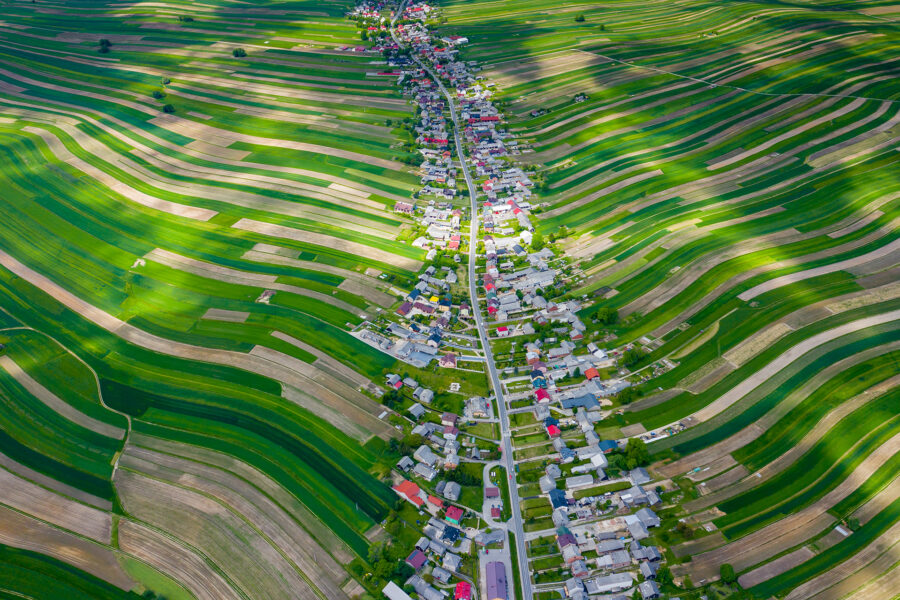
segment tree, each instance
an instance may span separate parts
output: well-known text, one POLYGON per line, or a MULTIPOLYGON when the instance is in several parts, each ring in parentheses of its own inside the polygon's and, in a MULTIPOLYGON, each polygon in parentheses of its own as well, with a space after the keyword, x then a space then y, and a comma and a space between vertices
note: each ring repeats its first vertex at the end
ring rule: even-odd
POLYGON ((733 566, 729 563, 725 563, 720 566, 720 577, 723 582, 730 585, 737 581, 737 577, 733 566))
POLYGON ((644 352, 637 348, 633 348, 624 352, 622 357, 622 361, 625 366, 630 366, 635 364, 641 360, 644 356, 644 352))
POLYGON ((676 531, 684 538, 689 540, 694 538, 695 532, 693 528, 687 523, 681 520, 676 526, 676 531))
POLYGON ((104 38, 99 40, 99 45, 102 49, 104 47, 108 48, 113 45, 112 44, 109 40, 104 38))
POLYGON ((656 575, 656 579, 657 583, 661 586, 667 586, 672 584, 674 580, 672 573, 670 569, 667 565, 662 565, 658 570, 656 575))
POLYGON ((638 438, 630 438, 627 443, 625 449, 626 464, 629 469, 633 469, 650 463, 650 455, 645 443, 638 438))
POLYGON ((162 77, 161 80, 162 85, 164 85, 165 86, 170 84, 171 82, 170 78, 166 77, 162 77))
POLYGON ((164 105, 163 110, 165 113, 170 114, 175 113, 176 109, 175 108, 172 104, 168 104, 164 105))
POLYGON ((614 324, 618 319, 618 315, 615 309, 608 307, 600 307, 594 315, 594 319, 601 324, 614 324))
POLYGON ((545 247, 546 243, 542 234, 538 232, 533 235, 531 245, 532 249, 538 251, 545 247))
POLYGON ((629 387, 620 391, 615 397, 622 405, 629 404, 635 400, 639 395, 635 387, 629 387))
POLYGON ((585 17, 583 14, 579 14, 575 16, 575 22, 580 22, 578 23, 585 22, 585 17))
POLYGON ((360 34, 360 37, 362 41, 367 41, 368 39, 368 35, 367 31, 363 30, 360 34))
POLYGON ((156 90, 152 92, 152 97, 155 99, 160 100, 164 98, 166 94, 158 90, 156 90))
POLYGON ((242 48, 235 48, 232 52, 233 56, 237 58, 242 58, 247 56, 246 51, 242 48))

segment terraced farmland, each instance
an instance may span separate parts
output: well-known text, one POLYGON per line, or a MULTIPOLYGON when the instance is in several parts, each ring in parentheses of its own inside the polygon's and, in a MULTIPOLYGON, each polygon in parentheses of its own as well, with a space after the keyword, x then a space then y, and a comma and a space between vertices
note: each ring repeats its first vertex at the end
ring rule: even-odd
POLYGON ((410 221, 389 211, 396 201, 408 199, 418 181, 410 167, 414 157, 390 124, 411 116, 411 108, 383 71, 381 53, 352 51, 360 40, 346 2, 150 2, 2 2, 0 65, 0 288, 0 462, 2 466, 2 544, 44 554, 42 558, 4 548, 2 591, 33 592, 12 582, 43 577, 71 583, 44 597, 126 597, 145 588, 173 598, 346 598, 361 591, 347 572, 351 561, 367 561, 371 529, 386 516, 396 497, 381 480, 387 470, 382 451, 395 430, 379 416, 384 408, 366 392, 395 361, 349 335, 352 328, 397 301, 392 285, 407 289, 425 254, 404 240, 410 221), (70 581, 59 571, 82 572, 70 581))
POLYGON ((897 557, 897 466, 900 276, 900 86, 897 82, 898 8, 890 2, 708 2, 700 0, 601 3, 444 1, 442 34, 467 36, 462 57, 481 63, 523 151, 519 159, 539 169, 540 230, 547 236, 567 227, 566 252, 577 264, 568 293, 588 303, 581 313, 600 346, 621 348, 630 342, 644 354, 630 369, 644 396, 607 419, 650 442, 655 472, 688 490, 681 517, 700 525, 698 539, 676 545, 676 575, 689 575, 695 586, 718 578, 721 564, 733 564, 741 584, 755 596, 794 598, 891 597, 879 576, 889 579, 897 557), (608 311, 617 311, 618 321, 608 325, 608 311))

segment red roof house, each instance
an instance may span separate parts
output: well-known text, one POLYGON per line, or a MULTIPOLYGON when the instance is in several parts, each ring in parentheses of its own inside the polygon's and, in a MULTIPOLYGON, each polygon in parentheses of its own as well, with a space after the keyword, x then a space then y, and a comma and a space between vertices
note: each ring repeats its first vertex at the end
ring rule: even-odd
POLYGON ((419 497, 420 490, 419 486, 410 480, 404 480, 393 487, 394 491, 405 498, 416 506, 421 506, 424 502, 420 496, 419 497))
POLYGON ((590 380, 596 378, 600 376, 598 371, 596 368, 592 367, 587 369, 584 373, 587 379, 590 380))
POLYGON ((545 429, 547 429, 547 433, 552 437, 557 437, 561 435, 561 432, 558 426, 554 425, 550 425, 545 429))
POLYGON ((464 512, 461 508, 454 506, 449 506, 445 512, 445 520, 454 523, 458 525, 463 516, 464 512))
POLYGON ((471 585, 467 582, 461 581, 455 586, 454 600, 471 600, 471 585))
POLYGON ((549 393, 545 388, 538 388, 536 391, 536 397, 539 402, 548 402, 552 399, 549 393))

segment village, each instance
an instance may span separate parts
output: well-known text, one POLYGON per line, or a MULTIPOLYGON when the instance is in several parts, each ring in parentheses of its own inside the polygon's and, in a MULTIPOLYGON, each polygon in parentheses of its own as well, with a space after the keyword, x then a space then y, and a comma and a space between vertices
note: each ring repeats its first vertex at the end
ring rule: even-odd
POLYGON ((633 465, 624 439, 601 439, 597 431, 613 410, 611 399, 632 385, 629 371, 620 365, 624 348, 604 349, 602 340, 586 339, 587 327, 578 316, 582 300, 558 300, 571 267, 534 228, 531 214, 536 202, 534 176, 514 159, 528 148, 506 130, 501 112, 491 103, 493 84, 480 75, 478 65, 458 59, 465 37, 434 38, 428 26, 439 10, 424 2, 405 2, 396 14, 385 2, 364 2, 352 16, 367 23, 405 95, 416 107, 415 137, 422 187, 409 202, 396 202, 394 211, 414 219, 418 226, 411 245, 426 250, 426 266, 393 314, 383 314, 353 331, 356 337, 411 366, 446 374, 447 382, 467 372, 486 379, 495 369, 502 391, 463 397, 459 382, 448 383, 455 400, 401 372, 386 375, 381 400, 404 414, 400 428, 409 452, 395 465, 393 491, 417 512, 422 535, 405 560, 415 573, 406 581, 391 582, 382 590, 390 600, 409 600, 411 594, 427 600, 511 599, 519 597, 618 598, 638 594, 645 600, 661 595, 655 578, 665 561, 660 547, 642 543, 661 522, 656 512, 672 482, 653 482, 644 468, 633 465), (510 431, 513 473, 506 474, 500 432, 505 417, 510 431), (504 486, 519 487, 515 477, 521 478, 521 502, 512 504, 504 486), (479 341, 480 316, 491 352, 479 341), (462 164, 454 146, 458 135, 465 152, 462 164), (478 558, 468 576, 462 566, 474 556, 478 558), (513 557, 520 542, 528 556, 513 557))

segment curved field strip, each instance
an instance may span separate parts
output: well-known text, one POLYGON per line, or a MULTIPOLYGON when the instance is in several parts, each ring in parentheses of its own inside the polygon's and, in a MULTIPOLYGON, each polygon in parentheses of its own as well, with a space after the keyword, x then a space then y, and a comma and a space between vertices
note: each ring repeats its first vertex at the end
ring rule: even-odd
POLYGON ((31 394, 39 399, 56 412, 65 418, 73 422, 99 434, 116 439, 122 439, 125 435, 125 430, 115 427, 94 419, 73 407, 58 397, 31 377, 12 359, 8 356, 0 356, 0 368, 4 369, 13 377, 31 394))
POLYGON ((852 474, 822 498, 810 506, 789 515, 761 529, 712 551, 696 555, 691 563, 691 573, 699 579, 713 577, 722 563, 732 563, 737 571, 743 570, 809 539, 835 521, 826 511, 866 480, 900 448, 900 436, 896 435, 864 460, 852 474))
POLYGON ((237 600, 241 598, 216 571, 207 564, 204 559, 167 537, 145 526, 123 518, 118 525, 118 539, 121 550, 142 560, 182 583, 191 591, 198 600, 237 600))
POLYGON ((226 575, 243 597, 316 597, 309 589, 308 585, 273 546, 253 527, 225 506, 196 491, 184 487, 168 484, 121 468, 117 473, 115 482, 126 512, 183 540, 209 557, 226 575))
MULTIPOLYGON (((121 590, 130 590, 136 584, 122 569, 112 551, 105 547, 50 525, 4 506, 0 506, 0 542, 6 546, 39 553, 80 569, 121 590)), ((0 581, 9 582, 9 572, 4 570, 7 563, 5 555, 0 560, 0 581)), ((28 579, 42 587, 42 592, 47 592, 46 586, 49 582, 35 579, 32 573, 28 579)), ((84 598, 93 598, 104 597, 98 595, 89 595, 84 598)), ((95 594, 102 593, 102 590, 90 590, 95 594)), ((114 594, 113 598, 123 597, 114 594)))
POLYGON ((234 476, 198 463, 136 447, 129 447, 123 455, 122 465, 170 483, 191 488, 213 498, 229 507, 255 527, 303 574, 307 585, 311 587, 315 594, 306 593, 307 596, 324 595, 329 598, 346 597, 340 589, 340 585, 349 575, 323 551, 305 531, 298 527, 290 515, 282 510, 258 490, 234 476))

